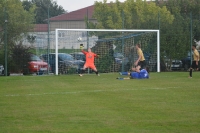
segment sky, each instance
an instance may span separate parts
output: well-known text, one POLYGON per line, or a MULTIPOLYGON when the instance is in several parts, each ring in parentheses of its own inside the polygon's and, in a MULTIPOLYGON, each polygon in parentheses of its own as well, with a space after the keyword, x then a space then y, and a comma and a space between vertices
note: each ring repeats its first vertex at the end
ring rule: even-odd
MULTIPOLYGON (((63 7, 65 11, 66 10, 69 12, 73 11, 86 7, 93 5, 95 1, 101 2, 104 0, 53 0, 56 1, 58 5, 63 7)), ((110 1, 116 2, 114 1, 116 0, 107 0, 108 3, 110 3, 110 1)), ((125 0, 118 0, 121 2, 127 1, 125 0)))

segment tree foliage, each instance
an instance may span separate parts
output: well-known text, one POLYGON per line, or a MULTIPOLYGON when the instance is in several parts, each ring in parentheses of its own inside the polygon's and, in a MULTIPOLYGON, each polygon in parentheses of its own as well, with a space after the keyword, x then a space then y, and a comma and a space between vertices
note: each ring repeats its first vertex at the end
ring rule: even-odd
POLYGON ((24 9, 28 11, 31 7, 36 6, 35 15, 36 13, 35 19, 35 23, 38 24, 46 23, 45 21, 48 17, 48 9, 49 11, 49 16, 52 17, 57 16, 66 12, 63 8, 62 6, 57 5, 57 2, 52 0, 33 0, 29 1, 23 1, 23 5, 24 9))
POLYGON ((96 24, 96 28, 115 29, 120 29, 124 28, 128 29, 151 28, 158 28, 158 13, 159 11, 162 22, 168 23, 172 23, 174 19, 173 15, 169 12, 165 6, 161 7, 157 6, 154 2, 148 3, 141 0, 137 0, 136 2, 133 0, 128 0, 121 4, 118 0, 114 3, 107 4, 107 0, 102 1, 104 2, 95 2, 95 9, 93 17, 97 19, 98 23, 96 24), (149 25, 149 21, 151 24, 153 25, 149 25), (123 23, 124 21, 124 25, 123 27, 123 23))
POLYGON ((172 24, 161 26, 161 51, 165 52, 165 53, 170 59, 174 59, 176 58, 180 59, 186 56, 189 50, 190 50, 191 40, 191 36, 190 38, 191 32, 191 26, 192 28, 192 37, 193 43, 192 41, 193 44, 195 40, 200 40, 200 35, 199 37, 200 31, 200 21, 198 17, 195 16, 198 15, 199 17, 200 9, 199 0, 175 0, 177 1, 171 0, 167 0, 169 1, 159 6, 166 6, 169 11, 175 16, 175 18, 172 24))
POLYGON ((0 9, 2 9, 2 11, 0 13, 0 27, 1 31, 0 38, 0 44, 3 45, 5 31, 7 31, 8 44, 8 48, 9 47, 19 41, 23 36, 25 34, 30 31, 33 27, 34 17, 34 12, 35 8, 34 6, 29 9, 29 11, 25 10, 24 9, 20 0, 0 0, 0 9), (7 30, 5 30, 5 20, 7 20, 7 30))
POLYGON ((34 13, 35 8, 33 5, 31 8, 30 7, 28 11, 23 9, 22 2, 19 0, 0 0, 0 9, 2 9, 0 13, 0 60, 1 58, 0 63, 4 64, 5 59, 4 54, 5 53, 4 51, 5 41, 4 43, 5 38, 5 34, 7 34, 7 51, 8 58, 7 60, 9 64, 12 64, 10 57, 10 56, 12 53, 11 49, 17 44, 19 43, 19 42, 24 36, 28 32, 33 28, 34 18, 35 14, 34 13))
POLYGON ((19 44, 12 46, 11 50, 10 48, 11 52, 11 63, 12 61, 11 66, 11 70, 15 72, 19 72, 23 70, 24 65, 25 65, 30 61, 31 53, 32 55, 31 51, 31 47, 23 45, 21 42, 19 44))

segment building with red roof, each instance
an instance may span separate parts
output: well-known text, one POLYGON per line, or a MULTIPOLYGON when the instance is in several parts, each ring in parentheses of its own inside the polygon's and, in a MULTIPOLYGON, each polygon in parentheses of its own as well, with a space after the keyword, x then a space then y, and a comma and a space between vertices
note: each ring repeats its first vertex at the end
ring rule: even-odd
MULTIPOLYGON (((58 28, 63 29, 85 29, 86 27, 85 19, 88 17, 89 21, 92 22, 98 22, 92 17, 93 15, 94 9, 94 5, 92 5, 87 7, 86 7, 78 10, 63 14, 53 17, 50 18, 49 21, 50 22, 49 27, 50 31, 56 31, 54 30, 58 28)), ((33 31, 36 32, 48 32, 48 24, 36 24, 33 31)), ((48 21, 47 19, 44 21, 48 21)))
POLYGON ((53 17, 49 19, 50 21, 50 31, 54 31, 56 28, 67 29, 85 29, 86 27, 85 19, 88 17, 89 21, 92 22, 96 22, 96 18, 95 20, 92 16, 93 16, 94 9, 94 5, 90 6, 74 11, 57 16, 53 17))

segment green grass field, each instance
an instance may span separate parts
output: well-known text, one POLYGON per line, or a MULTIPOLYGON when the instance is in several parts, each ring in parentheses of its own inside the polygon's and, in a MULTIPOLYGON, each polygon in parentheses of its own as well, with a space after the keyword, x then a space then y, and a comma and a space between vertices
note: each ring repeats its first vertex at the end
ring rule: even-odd
POLYGON ((18 76, 0 77, 0 133, 33 133, 37 132, 42 133, 123 133, 200 133, 200 72, 193 72, 193 78, 188 79, 188 72, 167 72, 165 73, 151 73, 149 80, 118 80, 115 78, 119 76, 117 73, 103 74, 99 77, 93 74, 82 77, 75 75, 51 76, 18 76))

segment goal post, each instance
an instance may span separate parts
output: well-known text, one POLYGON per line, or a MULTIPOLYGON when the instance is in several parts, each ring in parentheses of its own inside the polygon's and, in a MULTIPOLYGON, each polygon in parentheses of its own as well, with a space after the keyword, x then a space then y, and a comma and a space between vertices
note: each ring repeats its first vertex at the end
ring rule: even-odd
MULTIPOLYGON (((92 46, 95 46, 95 44, 99 43, 99 45, 104 45, 106 42, 106 44, 110 42, 114 44, 113 42, 118 43, 123 43, 122 46, 124 45, 124 40, 129 39, 129 43, 131 39, 132 40, 135 42, 137 36, 139 36, 143 34, 154 33, 156 34, 156 51, 154 52, 156 57, 156 71, 159 72, 160 72, 160 32, 159 30, 139 29, 134 30, 130 29, 131 30, 119 29, 114 29, 116 30, 110 29, 56 29, 55 32, 55 59, 56 57, 55 64, 55 75, 58 75, 59 72, 58 67, 58 59, 59 47, 62 47, 58 45, 60 44, 59 40, 62 35, 66 37, 61 38, 66 41, 65 43, 69 42, 70 43, 72 44, 75 43, 77 44, 76 49, 80 43, 84 42, 87 48, 92 44, 88 44, 93 42, 92 46), (80 35, 85 37, 86 38, 82 40, 83 41, 77 40, 80 35), (104 35, 103 34, 104 37, 109 36, 108 38, 103 38, 102 35, 103 32, 108 34, 104 35), (89 40, 92 38, 93 38, 92 42, 89 40), (116 35, 111 35, 114 33, 116 33, 116 35), (75 34, 75 32, 79 33, 80 34, 75 34), (89 38, 89 33, 91 33, 90 36, 89 38)), ((123 46, 121 52, 122 51, 126 53, 126 52, 123 48, 124 48, 123 46)), ((132 43, 132 45, 135 45, 135 43, 132 43)), ((74 48, 74 46, 71 47, 74 48)))

